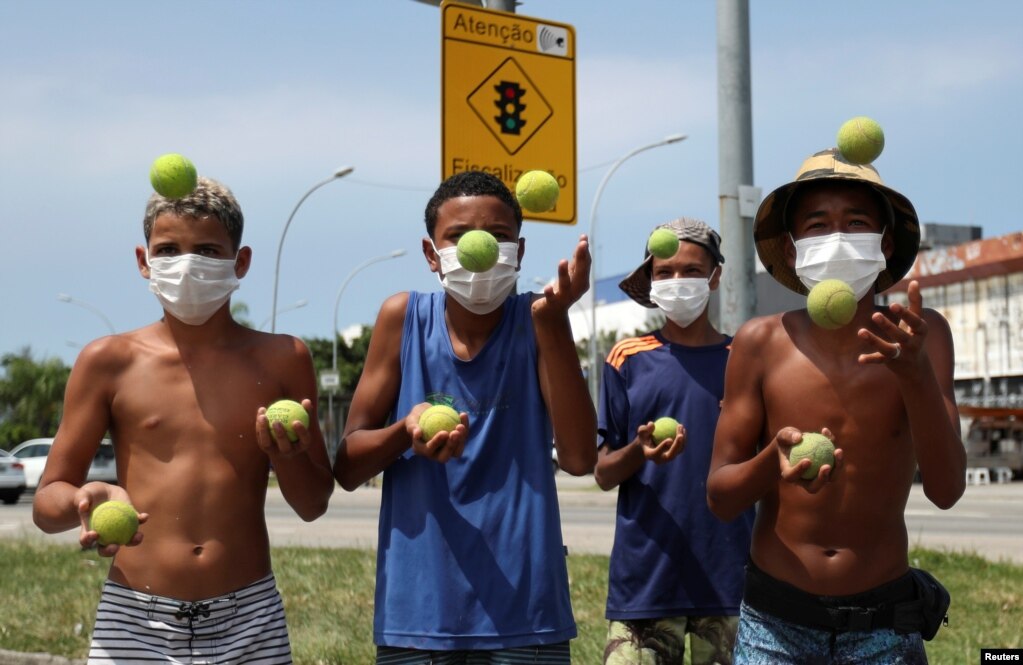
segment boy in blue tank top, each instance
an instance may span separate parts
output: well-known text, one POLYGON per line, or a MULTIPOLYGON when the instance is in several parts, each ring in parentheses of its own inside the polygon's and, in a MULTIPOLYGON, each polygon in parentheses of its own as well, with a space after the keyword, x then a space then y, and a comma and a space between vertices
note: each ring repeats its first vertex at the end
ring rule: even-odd
POLYGON ((550 444, 553 436, 562 468, 576 476, 590 472, 595 462, 596 417, 582 375, 568 320, 568 308, 588 290, 589 252, 585 235, 578 242, 572 260, 559 262, 557 279, 542 295, 513 293, 525 241, 520 237, 522 211, 502 181, 482 172, 463 172, 443 182, 428 203, 422 249, 430 270, 438 274, 444 291, 429 293, 405 292, 389 297, 381 308, 335 464, 335 478, 349 492, 383 471, 374 623, 377 663, 522 663, 569 664, 569 640, 577 635, 571 607, 556 490, 550 468, 550 444), (474 228, 488 231, 498 240, 499 260, 491 270, 473 274, 460 266, 455 254, 458 238, 474 228), (457 409, 462 423, 425 441, 418 420, 424 410, 439 402, 457 409))
POLYGON ((752 508, 728 523, 719 521, 709 510, 705 498, 714 434, 724 390, 724 377, 731 339, 717 331, 708 319, 707 307, 710 291, 718 288, 722 258, 719 235, 702 221, 682 218, 656 228, 671 231, 681 242, 671 258, 657 258, 647 252, 643 262, 619 287, 642 306, 660 309, 667 318, 660 330, 616 343, 604 365, 598 429, 601 438, 594 478, 603 490, 619 487, 615 539, 610 562, 607 608, 609 627, 604 663, 618 665, 683 663, 686 633, 691 637, 691 663, 731 665, 754 513, 752 508), (654 420, 668 416, 680 423, 670 436, 653 441, 654 420))

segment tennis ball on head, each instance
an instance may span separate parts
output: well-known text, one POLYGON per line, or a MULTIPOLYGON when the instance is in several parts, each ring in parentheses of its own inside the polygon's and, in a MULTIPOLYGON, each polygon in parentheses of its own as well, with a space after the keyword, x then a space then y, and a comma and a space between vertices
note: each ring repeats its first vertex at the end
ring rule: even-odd
POLYGON ((801 474, 801 479, 812 480, 816 478, 821 467, 826 464, 833 466, 835 462, 834 452, 835 448, 831 440, 822 434, 816 433, 803 433, 800 442, 791 448, 789 454, 789 463, 794 466, 804 459, 811 459, 811 466, 801 474))
POLYGON ((671 259, 678 251, 680 242, 676 234, 670 230, 662 228, 654 230, 648 238, 647 247, 651 255, 659 259, 671 259))
POLYGON ((150 170, 150 179, 153 189, 162 196, 169 199, 177 199, 185 197, 193 192, 197 183, 197 173, 194 165, 188 158, 176 153, 170 153, 158 157, 153 163, 150 170))
POLYGON ((139 526, 138 514, 130 504, 122 501, 112 500, 101 503, 93 508, 90 515, 90 530, 97 532, 99 545, 104 546, 112 544, 124 545, 131 541, 139 526))
POLYGON ((456 249, 456 256, 460 265, 467 270, 475 273, 486 272, 496 265, 499 255, 498 243, 495 237, 487 231, 477 229, 469 231, 460 237, 456 249))
POLYGON ((654 421, 654 429, 651 436, 654 444, 659 444, 666 439, 673 438, 676 436, 677 430, 679 423, 672 417, 665 416, 659 418, 654 421))
POLYGON ((807 308, 810 318, 816 325, 829 330, 838 329, 848 324, 854 318, 857 307, 856 297, 850 286, 842 280, 828 279, 820 282, 812 288, 807 298, 807 308))
POLYGON ((288 439, 292 442, 296 442, 299 438, 293 427, 294 421, 298 421, 308 428, 310 422, 309 415, 300 403, 289 399, 284 399, 276 402, 267 407, 266 414, 269 423, 279 422, 283 425, 288 439))
POLYGON ((424 411, 421 415, 419 421, 419 426, 422 431, 422 437, 424 441, 429 441, 441 431, 449 432, 455 429, 461 422, 458 412, 450 406, 444 405, 433 405, 424 411))
POLYGON ((530 212, 539 213, 551 211, 555 206, 560 193, 560 189, 556 179, 549 172, 538 170, 533 170, 525 173, 517 180, 515 191, 516 197, 521 207, 530 212))
POLYGON ((837 145, 843 157, 849 162, 855 164, 869 164, 878 158, 883 150, 885 141, 883 131, 880 125, 870 117, 858 116, 847 121, 840 127, 837 137, 837 145))

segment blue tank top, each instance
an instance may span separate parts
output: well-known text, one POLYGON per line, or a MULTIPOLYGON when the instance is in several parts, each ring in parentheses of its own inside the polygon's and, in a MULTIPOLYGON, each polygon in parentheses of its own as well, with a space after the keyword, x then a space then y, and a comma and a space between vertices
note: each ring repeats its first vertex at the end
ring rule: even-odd
POLYGON ((552 430, 539 386, 530 294, 515 295, 505 301, 502 320, 477 355, 468 361, 455 357, 445 320, 445 293, 409 293, 400 353, 401 383, 394 418, 402 418, 420 402, 446 403, 469 416, 469 437, 462 456, 443 465, 408 452, 385 469, 381 504, 373 639, 380 645, 428 650, 495 649, 562 642, 575 637, 556 490, 551 465, 552 430))

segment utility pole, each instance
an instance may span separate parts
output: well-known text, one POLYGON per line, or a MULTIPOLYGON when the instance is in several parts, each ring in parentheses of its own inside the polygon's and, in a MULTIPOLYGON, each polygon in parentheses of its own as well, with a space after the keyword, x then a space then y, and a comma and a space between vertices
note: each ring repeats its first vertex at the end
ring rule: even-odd
POLYGON ((720 330, 733 335, 739 327, 755 313, 756 302, 752 223, 755 212, 748 212, 745 217, 740 210, 740 188, 750 187, 753 181, 749 17, 749 0, 717 0, 718 113, 719 135, 719 193, 722 252, 726 262, 723 267, 720 295, 720 330))

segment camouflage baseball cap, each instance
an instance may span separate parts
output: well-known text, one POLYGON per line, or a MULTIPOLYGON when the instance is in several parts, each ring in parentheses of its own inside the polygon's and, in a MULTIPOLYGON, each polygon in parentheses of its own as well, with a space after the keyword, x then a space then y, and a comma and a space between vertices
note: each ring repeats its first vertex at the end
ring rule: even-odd
POLYGON ((800 186, 809 181, 834 180, 865 184, 877 191, 889 214, 889 227, 894 243, 894 250, 888 260, 886 269, 880 273, 876 282, 877 291, 881 292, 898 282, 911 268, 919 250, 920 236, 919 221, 912 203, 903 195, 884 185, 876 169, 871 165, 858 165, 847 162, 835 147, 814 154, 805 160, 793 181, 776 189, 763 200, 757 212, 754 225, 754 241, 759 258, 769 273, 782 285, 800 294, 805 294, 809 291, 801 282, 785 256, 785 244, 789 231, 786 217, 789 201, 800 186))
MULTIPOLYGON (((704 222, 696 219, 683 217, 658 226, 653 230, 664 229, 672 231, 680 241, 687 241, 704 247, 717 264, 724 264, 724 258, 720 250, 721 239, 718 233, 704 222)), ((643 262, 619 284, 619 288, 635 301, 647 308, 657 307, 650 299, 652 255, 646 248, 643 262)))

